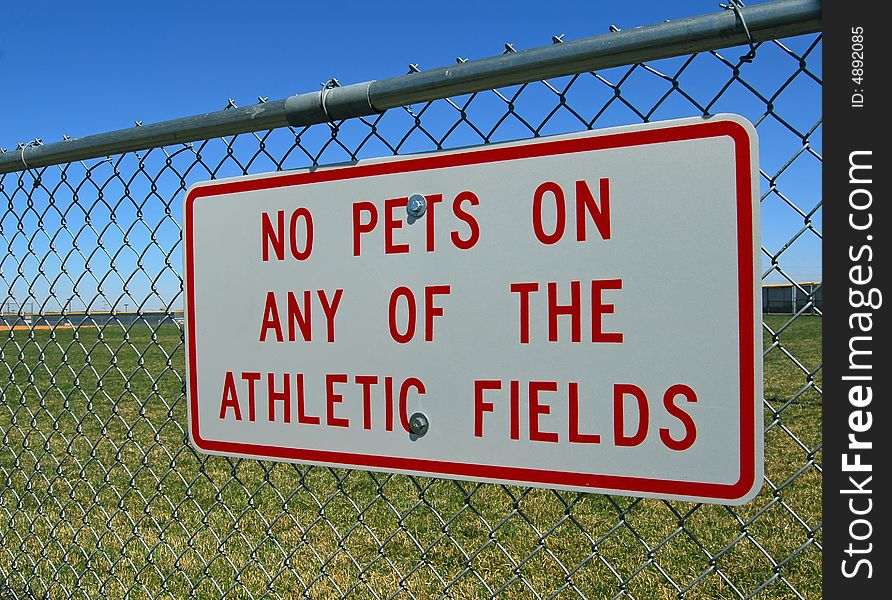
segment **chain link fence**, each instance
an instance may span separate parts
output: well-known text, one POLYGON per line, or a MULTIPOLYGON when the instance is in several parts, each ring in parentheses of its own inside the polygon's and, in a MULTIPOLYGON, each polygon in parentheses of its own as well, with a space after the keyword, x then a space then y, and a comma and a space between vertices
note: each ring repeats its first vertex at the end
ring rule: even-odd
MULTIPOLYGON (((749 117, 760 133, 765 281, 796 284, 795 266, 803 254, 820 252, 821 44, 818 33, 761 41, 750 26, 748 44, 690 53, 652 51, 618 66, 505 86, 466 93, 328 123, 230 134, 130 151, 124 142, 106 158, 79 158, 38 166, 27 162, 31 148, 12 149, 6 154, 25 164, 0 177, 0 301, 20 317, 77 313, 78 326, 10 326, 0 329, 0 598, 285 598, 498 597, 515 598, 734 598, 739 597, 818 598, 821 593, 821 313, 807 297, 792 315, 765 315, 765 485, 757 499, 739 508, 542 490, 197 455, 187 441, 182 319, 181 203, 187 186, 208 179, 503 141, 646 121, 730 112, 749 117), (133 314, 167 315, 161 319, 133 319, 133 314)), ((726 10, 739 34, 742 9, 726 10)))

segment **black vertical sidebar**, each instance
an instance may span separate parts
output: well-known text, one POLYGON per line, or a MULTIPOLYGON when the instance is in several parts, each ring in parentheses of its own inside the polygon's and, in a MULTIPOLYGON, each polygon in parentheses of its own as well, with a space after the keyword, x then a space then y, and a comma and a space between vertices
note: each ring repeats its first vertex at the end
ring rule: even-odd
POLYGON ((892 26, 885 17, 886 3, 863 0, 827 0, 823 3, 824 63, 823 128, 823 296, 824 416, 823 483, 823 586, 825 598, 885 598, 892 594, 892 563, 889 559, 892 536, 889 526, 891 481, 888 466, 892 454, 889 387, 887 380, 892 372, 886 303, 892 261, 885 238, 891 234, 888 215, 890 166, 889 155, 892 108, 889 92, 889 51, 892 26))

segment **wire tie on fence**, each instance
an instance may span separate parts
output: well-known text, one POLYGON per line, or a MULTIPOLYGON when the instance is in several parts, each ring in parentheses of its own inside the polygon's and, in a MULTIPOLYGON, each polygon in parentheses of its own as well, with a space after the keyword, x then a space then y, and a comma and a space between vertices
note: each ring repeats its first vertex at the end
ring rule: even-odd
POLYGON ((322 89, 320 92, 320 99, 321 107, 326 118, 330 124, 334 120, 328 110, 326 103, 327 96, 331 89, 341 86, 339 82, 335 77, 322 84, 322 89))
POLYGON ((749 30, 741 9, 745 7, 744 3, 740 0, 729 0, 729 4, 720 4, 719 6, 726 10, 732 10, 740 21, 748 40, 749 51, 743 55, 738 59, 742 62, 751 63, 756 55, 756 50, 755 43, 749 30))
POLYGON ((36 138, 28 142, 19 144, 20 154, 21 161, 26 170, 31 168, 27 163, 25 157, 25 150, 29 147, 34 146, 34 147, 42 145, 42 141, 38 138, 36 138))

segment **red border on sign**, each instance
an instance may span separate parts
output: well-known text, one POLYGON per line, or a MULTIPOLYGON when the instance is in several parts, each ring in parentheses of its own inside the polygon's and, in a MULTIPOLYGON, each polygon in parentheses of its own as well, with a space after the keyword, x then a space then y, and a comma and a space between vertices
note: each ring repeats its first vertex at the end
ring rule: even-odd
POLYGON ((431 474, 538 484, 728 500, 741 499, 754 487, 756 473, 754 331, 754 299, 753 206, 752 171, 749 133, 743 125, 728 119, 634 131, 479 149, 360 165, 201 185, 190 190, 185 201, 185 246, 188 335, 187 341, 190 424, 193 443, 202 451, 386 470, 421 472, 431 474), (565 472, 527 468, 460 463, 445 461, 316 450, 210 440, 202 438, 199 431, 194 289, 193 209, 196 199, 234 193, 398 173, 413 172, 521 159, 724 136, 734 141, 736 168, 740 389, 740 478, 734 484, 724 484, 565 472))

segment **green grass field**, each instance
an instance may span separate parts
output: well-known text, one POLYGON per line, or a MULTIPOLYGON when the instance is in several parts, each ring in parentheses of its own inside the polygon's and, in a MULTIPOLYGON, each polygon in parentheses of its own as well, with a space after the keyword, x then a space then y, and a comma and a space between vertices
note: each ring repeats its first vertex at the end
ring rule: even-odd
POLYGON ((149 328, 0 332, 0 434, 0 598, 21 596, 97 598, 300 596, 315 598, 393 596, 477 598, 502 590, 505 597, 611 598, 624 590, 636 598, 677 598, 680 586, 689 598, 731 598, 757 591, 770 598, 796 598, 788 584, 810 599, 820 597, 821 456, 810 454, 821 438, 821 396, 809 383, 821 388, 821 318, 769 316, 766 322, 778 335, 765 335, 765 377, 766 475, 779 492, 766 484, 757 500, 738 508, 525 489, 255 461, 196 456, 187 442, 181 331, 169 325, 154 333, 149 328))

